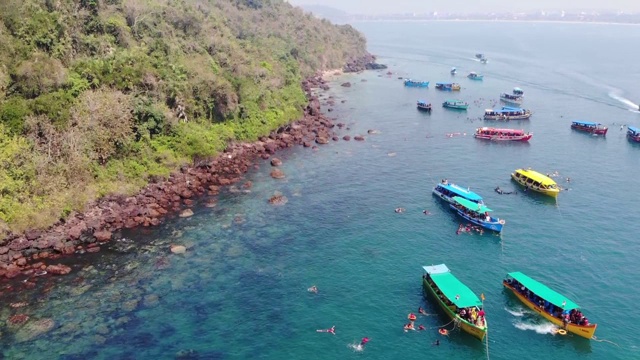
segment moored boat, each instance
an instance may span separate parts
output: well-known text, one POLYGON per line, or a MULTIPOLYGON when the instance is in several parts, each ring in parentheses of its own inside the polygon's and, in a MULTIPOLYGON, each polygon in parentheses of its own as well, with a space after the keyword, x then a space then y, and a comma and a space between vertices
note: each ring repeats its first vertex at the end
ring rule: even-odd
POLYGON ((449 91, 459 91, 460 89, 460 85, 456 83, 448 83, 438 82, 440 83, 436 83, 436 89, 440 90, 449 91))
POLYGON ((483 58, 479 60, 481 61, 480 62, 484 64, 488 63, 488 59, 487 58, 483 58))
POLYGON ((484 127, 476 129, 474 136, 476 138, 495 141, 526 141, 530 140, 533 134, 529 133, 525 133, 523 130, 511 129, 497 128, 484 127))
POLYGON ((475 54, 475 57, 478 59, 482 59, 484 58, 484 54, 480 53, 476 53, 478 54, 475 54))
POLYGON ((583 121, 573 121, 571 125, 571 129, 587 132, 596 135, 606 135, 608 128, 599 123, 583 121))
POLYGON ((524 120, 528 119, 532 116, 532 112, 530 110, 521 108, 504 106, 500 109, 485 109, 484 120, 524 120))
POLYGON ((443 200, 451 204, 455 204, 455 201, 452 199, 456 196, 461 197, 477 204, 482 204, 483 200, 481 196, 472 191, 468 188, 466 189, 462 187, 455 184, 449 183, 446 179, 441 181, 433 190, 432 193, 443 200))
POLYGON ((555 181, 549 177, 539 173, 530 169, 517 169, 511 175, 512 179, 529 189, 554 197, 557 197, 560 191, 555 181))
POLYGON ((549 288, 543 284, 535 280, 520 272, 510 272, 502 284, 508 289, 521 301, 528 307, 546 319, 564 330, 572 333, 589 339, 593 338, 597 325, 589 323, 588 319, 583 315, 578 305, 566 297, 549 288))
POLYGON ((640 129, 636 128, 632 126, 627 126, 627 137, 630 141, 639 142, 640 142, 640 129))
POLYGON ((506 93, 502 93, 500 96, 500 100, 505 102, 518 104, 522 103, 523 99, 523 95, 517 95, 506 93))
POLYGON ((483 80, 483 78, 484 76, 473 71, 466 76, 470 79, 473 80, 483 80))
POLYGON ((447 317, 456 323, 464 331, 470 334, 479 340, 483 340, 488 330, 488 326, 482 302, 469 288, 453 275, 445 264, 438 264, 440 265, 423 266, 425 273, 423 276, 423 287, 426 293, 430 294, 436 301, 447 317))
POLYGON ((480 226, 484 228, 498 232, 501 232, 505 223, 505 220, 493 217, 488 214, 493 211, 482 204, 472 202, 466 199, 456 196, 453 199, 456 204, 451 204, 450 207, 455 210, 458 214, 460 216, 472 223, 480 226))
POLYGON ((443 102, 443 107, 448 108, 462 110, 467 110, 469 104, 461 100, 445 100, 447 101, 443 102))
POLYGON ((524 91, 520 88, 518 87, 514 87, 512 91, 513 94, 516 95, 522 96, 524 95, 524 91))
POLYGON ((428 87, 429 85, 429 81, 416 81, 409 79, 405 79, 404 84, 405 86, 410 87, 428 87))
POLYGON ((422 100, 418 100, 417 103, 417 107, 420 111, 421 110, 429 112, 431 111, 432 107, 431 103, 427 103, 426 101, 422 100))

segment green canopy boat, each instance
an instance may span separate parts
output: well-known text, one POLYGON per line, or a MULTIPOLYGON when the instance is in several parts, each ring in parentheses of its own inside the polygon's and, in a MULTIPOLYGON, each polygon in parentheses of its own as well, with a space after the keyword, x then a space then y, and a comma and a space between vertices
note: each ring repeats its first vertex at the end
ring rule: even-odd
POLYGON ((473 202, 461 197, 456 196, 452 198, 457 204, 461 205, 467 209, 474 212, 479 213, 491 212, 492 210, 484 205, 482 204, 477 203, 473 202))
POLYGON ((458 323, 460 327, 466 332, 481 340, 485 337, 487 330, 487 323, 482 309, 483 305, 482 301, 464 284, 452 274, 445 264, 438 264, 440 265, 422 266, 426 273, 423 275, 423 285, 426 291, 434 297, 447 316, 458 323))

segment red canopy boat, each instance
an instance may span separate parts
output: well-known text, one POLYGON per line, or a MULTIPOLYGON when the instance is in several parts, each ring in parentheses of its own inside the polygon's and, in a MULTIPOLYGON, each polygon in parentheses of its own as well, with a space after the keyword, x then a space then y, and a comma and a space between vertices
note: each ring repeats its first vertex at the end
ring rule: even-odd
POLYGON ((474 135, 475 138, 497 141, 527 141, 534 135, 530 133, 526 133, 522 130, 499 128, 483 127, 477 129, 474 135))

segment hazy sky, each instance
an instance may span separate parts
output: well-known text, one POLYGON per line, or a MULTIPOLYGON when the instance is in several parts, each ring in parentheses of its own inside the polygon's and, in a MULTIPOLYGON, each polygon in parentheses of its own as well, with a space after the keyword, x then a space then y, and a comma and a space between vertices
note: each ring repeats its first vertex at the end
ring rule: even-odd
POLYGON ((605 10, 640 11, 640 0, 508 0, 288 0, 295 5, 326 5, 355 14, 369 14, 440 11, 447 12, 490 12, 544 10, 569 10, 582 9, 605 10))

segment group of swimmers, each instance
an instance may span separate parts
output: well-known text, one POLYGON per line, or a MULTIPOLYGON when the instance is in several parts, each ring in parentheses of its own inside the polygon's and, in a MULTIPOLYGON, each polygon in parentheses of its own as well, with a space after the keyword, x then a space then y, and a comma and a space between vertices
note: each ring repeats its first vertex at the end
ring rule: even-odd
MULTIPOLYGON (((335 336, 336 332, 334 324, 331 328, 325 329, 320 329, 316 330, 316 332, 321 333, 329 333, 335 336)), ((362 337, 360 344, 356 346, 359 351, 363 350, 365 345, 369 342, 369 338, 368 337, 364 337, 363 339, 362 337)), ((314 285, 313 285, 307 289, 309 292, 317 294, 318 290, 316 286, 314 285)))
MULTIPOLYGON (((410 330, 416 330, 415 326, 415 322, 417 318, 417 316, 413 313, 408 314, 409 323, 405 324, 404 327, 404 331, 407 332, 410 330)), ((419 306, 418 313, 425 316, 429 316, 431 314, 428 314, 421 306, 420 308, 419 306)), ((417 329, 419 331, 427 330, 426 329, 424 325, 420 324, 417 329)), ((439 340, 437 340, 432 344, 435 345, 440 345, 440 344, 439 340)), ((439 333, 443 334, 442 332, 439 333)))
POLYGON ((460 224, 456 232, 459 236, 460 233, 464 232, 471 233, 469 232, 474 231, 482 235, 485 231, 479 226, 469 224, 465 225, 464 224, 460 224))

